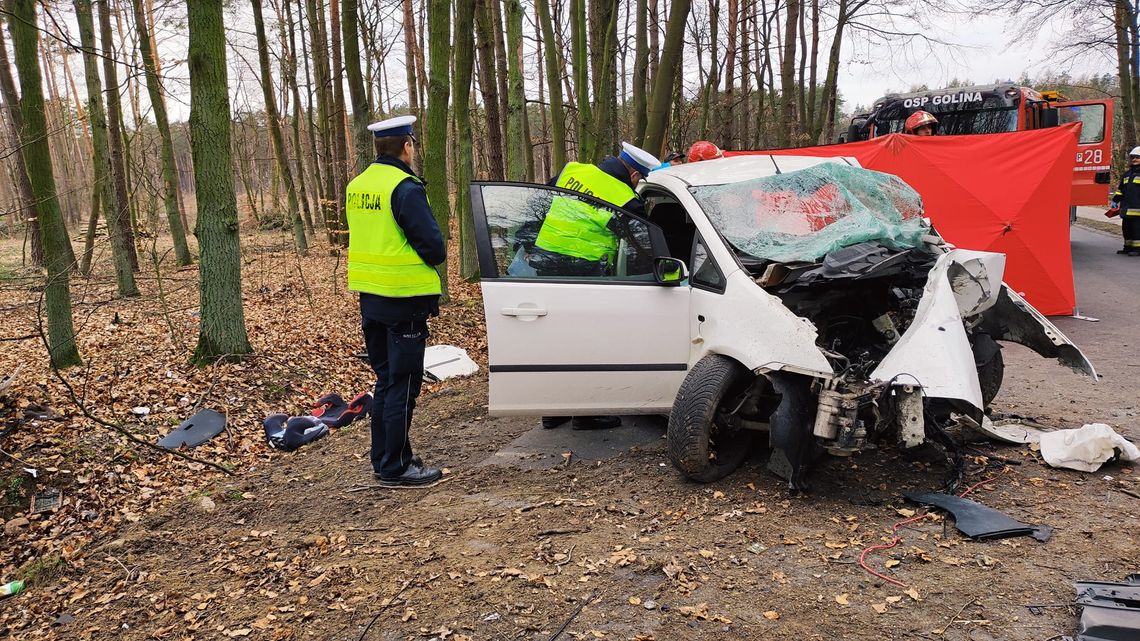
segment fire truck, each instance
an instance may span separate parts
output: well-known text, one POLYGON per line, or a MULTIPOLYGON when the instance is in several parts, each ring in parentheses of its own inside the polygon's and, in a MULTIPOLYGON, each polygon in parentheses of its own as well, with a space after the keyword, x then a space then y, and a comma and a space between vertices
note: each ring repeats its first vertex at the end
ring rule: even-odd
POLYGON ((903 94, 888 94, 875 102, 871 111, 854 117, 846 133, 840 136, 840 142, 853 142, 891 133, 902 132, 905 119, 912 113, 923 110, 933 114, 939 121, 938 135, 970 135, 1031 130, 1073 122, 1082 122, 1074 168, 1071 207, 1082 205, 1103 206, 1107 201, 1111 183, 1112 145, 1112 105, 1110 100, 1068 100, 1057 91, 1040 91, 1011 83, 952 88, 903 94))

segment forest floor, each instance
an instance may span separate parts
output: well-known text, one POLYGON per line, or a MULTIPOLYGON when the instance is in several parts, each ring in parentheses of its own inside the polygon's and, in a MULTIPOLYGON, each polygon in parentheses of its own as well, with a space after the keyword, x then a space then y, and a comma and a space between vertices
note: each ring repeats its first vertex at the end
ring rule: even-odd
MULTIPOLYGON (((72 285, 83 366, 65 372, 80 398, 72 400, 47 366, 39 339, 0 341, 0 375, 26 365, 0 405, 0 417, 11 427, 29 403, 48 405, 60 418, 24 422, 0 440, 0 514, 7 522, 0 547, 0 581, 30 578, 28 591, 0 602, 0 639, 292 639, 351 640, 618 639, 622 640, 902 638, 1043 640, 1075 630, 1075 611, 1060 604, 1033 615, 1025 605, 1070 603, 1073 579, 1122 580, 1140 561, 1131 528, 1140 500, 1119 490, 1140 491, 1133 468, 1113 463, 1094 475, 1050 469, 1029 448, 973 443, 966 485, 992 478, 973 497, 1026 522, 1052 525, 1052 540, 969 541, 935 515, 903 527, 899 546, 868 555, 868 564, 906 584, 894 586, 859 569, 859 551, 890 539, 891 524, 915 513, 902 492, 938 489, 948 470, 934 450, 906 457, 892 448, 826 462, 814 472, 812 493, 795 495, 765 469, 762 450, 721 483, 687 483, 666 461, 663 420, 640 417, 611 432, 542 431, 536 418, 486 416, 486 375, 425 387, 412 433, 418 454, 449 471, 445 481, 426 489, 378 490, 369 472, 367 426, 358 422, 292 454, 270 450, 260 423, 271 412, 304 413, 307 403, 328 390, 348 396, 371 387, 371 372, 352 355, 362 347, 355 298, 344 288, 344 261, 320 249, 299 260, 281 234, 247 234, 243 239, 244 309, 254 354, 240 364, 189 365, 197 330, 197 268, 163 268, 161 297, 153 268, 140 272, 141 300, 116 300, 109 273, 72 285), (227 431, 190 453, 233 470, 232 476, 137 445, 81 416, 75 401, 151 443, 201 405, 227 413, 227 431), (28 518, 30 496, 49 488, 62 492, 61 506, 28 518), (139 405, 151 410, 142 420, 130 412, 139 405)), ((1095 385, 1015 345, 1005 348, 1006 381, 994 409, 1065 428, 1102 420, 1132 438, 1140 436, 1134 367, 1121 328, 1134 327, 1140 304, 1106 285, 1095 296, 1134 302, 1094 309, 1092 296, 1082 300, 1083 311, 1102 315, 1101 324, 1059 319, 1104 377, 1095 385)), ((485 366, 486 349, 479 290, 452 275, 453 299, 432 323, 433 342, 460 345, 485 366)), ((5 340, 36 333, 35 277, 19 269, 19 246, 0 242, 5 340)))

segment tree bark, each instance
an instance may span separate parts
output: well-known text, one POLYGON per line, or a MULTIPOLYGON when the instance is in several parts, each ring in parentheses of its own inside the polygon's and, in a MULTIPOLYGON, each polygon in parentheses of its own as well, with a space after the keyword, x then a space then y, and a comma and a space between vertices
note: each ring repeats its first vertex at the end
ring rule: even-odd
POLYGON ((828 67, 823 90, 823 98, 825 105, 821 112, 822 123, 821 128, 824 133, 824 140, 834 140, 835 136, 834 127, 837 104, 837 79, 843 32, 849 17, 849 0, 838 0, 837 22, 828 61, 828 67))
POLYGON ((644 137, 647 117, 647 77, 649 60, 648 35, 648 11, 647 0, 636 0, 635 47, 632 96, 634 115, 634 130, 633 139, 639 141, 644 137))
POLYGON ((355 160, 354 174, 363 171, 373 160, 373 137, 367 129, 371 116, 371 111, 360 66, 360 51, 358 21, 358 0, 343 0, 342 9, 342 18, 343 40, 345 55, 345 68, 352 108, 352 136, 355 154, 351 155, 355 160))
POLYGON ((454 67, 452 86, 456 140, 456 152, 453 156, 454 172, 456 186, 455 201, 459 235, 460 252, 459 271, 461 277, 470 281, 478 278, 478 265, 469 189, 473 174, 473 163, 471 122, 469 106, 474 62, 474 38, 473 33, 475 4, 468 0, 456 0, 455 20, 454 67))
POLYGON ((617 86, 616 78, 617 4, 614 0, 599 0, 594 4, 596 23, 593 30, 595 37, 592 43, 591 58, 591 66, 594 71, 594 99, 592 107, 594 125, 592 162, 598 163, 618 146, 615 114, 616 110, 617 86))
POLYGON ((329 242, 335 245, 339 242, 340 237, 336 211, 335 169, 333 160, 334 152, 330 127, 332 104, 329 94, 330 85, 328 61, 328 43, 326 38, 323 16, 319 11, 315 0, 306 0, 306 11, 309 25, 310 45, 314 70, 313 79, 316 86, 317 112, 317 121, 313 136, 320 135, 320 156, 323 161, 322 182, 319 196, 323 221, 329 242))
POLYGON ((229 102, 222 0, 196 0, 188 4, 188 61, 191 97, 190 113, 191 143, 198 211, 195 233, 200 243, 200 333, 193 360, 201 365, 220 358, 240 356, 251 351, 245 327, 242 303, 239 226, 231 160, 231 115, 229 102))
POLYGON ((99 7, 104 75, 107 87, 107 120, 109 136, 110 175, 112 189, 109 222, 114 218, 114 225, 110 225, 114 243, 118 241, 130 262, 131 269, 137 272, 139 268, 134 235, 127 182, 121 103, 116 65, 116 56, 111 26, 109 0, 96 0, 99 7))
MULTIPOLYGON (((16 153, 14 157, 17 193, 19 194, 27 233, 31 240, 31 263, 38 267, 44 266, 43 249, 32 187, 22 154, 16 153)), ((22 119, 20 113, 20 101, 10 69, 7 48, 2 34, 0 34, 0 92, 8 115, 6 136, 11 139, 11 149, 19 149, 19 133, 22 129, 22 119)))
MULTIPOLYGON (((529 133, 526 129, 525 113, 526 105, 523 80, 522 61, 522 8, 519 0, 506 0, 507 43, 509 68, 508 87, 508 130, 506 138, 507 144, 507 180, 523 182, 528 180, 526 148, 530 146, 529 133)), ((529 173, 533 174, 533 168, 529 173)))
POLYGON ((337 243, 344 248, 348 246, 348 230, 346 212, 345 189, 348 179, 347 165, 346 112, 346 102, 344 92, 344 68, 342 60, 340 12, 337 0, 330 0, 329 5, 332 63, 333 110, 330 125, 333 137, 334 163, 335 173, 333 177, 333 194, 338 230, 337 243))
POLYGON ((179 191, 173 147, 173 141, 168 121, 165 102, 151 43, 150 28, 145 15, 142 0, 133 0, 134 14, 139 41, 139 49, 145 70, 146 83, 158 134, 161 145, 162 169, 165 192, 164 205, 174 247, 176 264, 182 266, 191 264, 192 260, 189 250, 179 208, 179 191))
POLYGON ((1119 102, 1122 118, 1124 122, 1124 145, 1120 152, 1122 159, 1126 160, 1130 150, 1136 146, 1137 138, 1137 133, 1133 118, 1137 105, 1133 103, 1132 81, 1129 65, 1129 46, 1128 15, 1123 3, 1119 1, 1115 3, 1114 19, 1115 17, 1116 47, 1118 67, 1118 79, 1121 95, 1119 102))
POLYGON ((572 65, 574 81, 574 89, 577 101, 578 115, 577 131, 578 139, 578 159, 583 162, 588 162, 594 155, 593 125, 590 99, 586 37, 587 30, 585 4, 587 0, 571 0, 571 15, 572 65))
POLYGON ((499 100, 499 111, 502 115, 501 121, 503 146, 502 151, 504 157, 508 157, 511 142, 508 135, 509 121, 509 97, 508 82, 509 76, 507 60, 506 45, 504 41, 504 24, 502 12, 501 0, 488 0, 491 16, 495 66, 496 71, 497 93, 499 100))
POLYGON ((727 45, 725 59, 724 98, 720 131, 721 144, 730 148, 734 147, 736 110, 734 95, 736 68, 736 58, 739 12, 739 0, 728 0, 726 10, 728 15, 727 34, 727 45))
MULTIPOLYGON (((312 213, 308 196, 309 190, 306 175, 306 155, 302 149, 302 135, 301 120, 303 109, 297 79, 298 70, 297 63, 295 29, 291 6, 293 0, 283 0, 286 21, 282 28, 287 30, 287 53, 283 57, 284 76, 292 94, 294 109, 292 117, 292 144, 298 176, 297 184, 306 232, 311 236, 314 232, 312 213)), ((319 194, 319 188, 314 183, 312 194, 319 194)), ((314 174, 314 182, 319 184, 319 177, 314 174)), ((315 151, 310 158, 315 159, 315 151)))
POLYGON ((646 134, 641 146, 649 152, 660 155, 663 149, 666 133, 669 123, 670 107, 673 96, 673 88, 677 67, 681 61, 684 31, 691 4, 690 0, 671 0, 670 11, 660 63, 663 72, 657 74, 649 110, 646 134))
POLYGON ((70 245, 60 209, 52 169, 52 159, 48 143, 41 75, 37 59, 37 42, 35 0, 15 0, 9 5, 12 16, 10 27, 21 92, 22 144, 20 148, 27 168, 34 198, 33 202, 39 222, 47 274, 44 291, 48 324, 47 340, 51 362, 58 367, 67 367, 82 364, 76 347, 69 287, 69 273, 72 267, 70 245))
MULTIPOLYGON (((426 129, 431 132, 427 137, 423 170, 433 214, 446 242, 450 228, 449 190, 447 180, 447 123, 448 119, 450 39, 450 0, 429 0, 428 29, 428 43, 431 65, 428 81, 428 115, 426 129)), ((448 297, 447 266, 446 261, 436 268, 440 275, 442 290, 442 299, 446 301, 448 297)))
POLYGON ((502 119, 506 114, 500 114, 499 105, 498 85, 495 77, 493 23, 488 3, 496 0, 476 0, 475 17, 478 57, 478 79, 484 107, 487 129, 486 142, 489 180, 503 180, 506 174, 502 151, 504 142, 502 135, 502 119))
POLYGON ((308 244, 297 196, 297 192, 290 169, 279 117, 275 100, 270 69, 269 54, 263 16, 261 0, 251 0, 257 44, 263 96, 265 107, 265 115, 268 125, 277 168, 286 191, 288 212, 293 228, 296 251, 301 255, 306 255, 308 251, 308 244))
MULTIPOLYGON (((549 0, 536 0, 536 9, 539 14, 545 50, 545 64, 550 100, 551 122, 551 134, 553 154, 551 172, 556 175, 566 165, 566 148, 565 113, 563 107, 563 97, 561 83, 562 71, 559 64, 558 51, 551 18, 549 0)), ((642 96, 642 111, 644 111, 644 90, 642 96)))
POLYGON ((819 141, 820 131, 816 126, 817 118, 817 82, 819 39, 819 0, 812 0, 812 31, 810 61, 809 65, 810 69, 807 104, 807 114, 804 126, 810 127, 811 136, 810 140, 818 144, 824 144, 824 141, 819 141))
POLYGON ((777 136, 778 144, 781 148, 789 146, 791 139, 789 134, 796 130, 795 99, 797 92, 794 86, 795 79, 796 47, 796 33, 800 0, 787 0, 787 17, 785 23, 785 35, 783 45, 783 57, 781 61, 781 121, 777 128, 777 136))

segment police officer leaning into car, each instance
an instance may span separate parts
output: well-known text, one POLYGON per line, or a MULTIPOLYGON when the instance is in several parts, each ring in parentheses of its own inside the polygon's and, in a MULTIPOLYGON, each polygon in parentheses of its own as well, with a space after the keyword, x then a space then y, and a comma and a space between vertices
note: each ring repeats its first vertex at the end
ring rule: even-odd
POLYGON ((441 479, 441 469, 425 466, 418 456, 413 455, 409 437, 410 424, 421 385, 429 316, 438 316, 441 281, 434 266, 446 262, 446 245, 428 202, 423 180, 410 168, 414 158, 413 116, 402 116, 371 124, 377 159, 349 183, 346 190, 346 210, 349 229, 348 289, 359 292, 362 325, 369 361, 377 377, 371 416, 371 463, 374 474, 383 486, 423 486, 441 479))
POLYGON ((1122 223, 1123 249, 1119 250, 1117 254, 1140 255, 1140 147, 1136 147, 1131 150, 1129 157, 1129 169, 1122 175, 1120 184, 1112 197, 1114 208, 1119 208, 1122 223))
MULTIPOLYGON (((587 202, 567 197, 554 196, 539 231, 529 261, 539 276, 610 276, 617 261, 619 219, 609 209, 593 207, 587 202)), ((639 215, 644 214, 644 204, 634 189, 640 181, 662 163, 652 154, 623 141, 620 155, 607 157, 597 165, 569 162, 550 183, 557 187, 586 194, 639 215)), ((622 422, 615 416, 573 417, 573 429, 600 429, 616 427, 622 422)), ((543 428, 555 428, 569 421, 572 417, 548 417, 542 419, 543 428)))

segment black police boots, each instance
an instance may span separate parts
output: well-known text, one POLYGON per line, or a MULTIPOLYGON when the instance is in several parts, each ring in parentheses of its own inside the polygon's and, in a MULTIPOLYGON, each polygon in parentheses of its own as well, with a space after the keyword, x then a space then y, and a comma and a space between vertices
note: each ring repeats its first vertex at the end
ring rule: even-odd
POLYGON ((439 468, 429 467, 413 463, 408 465, 404 473, 397 477, 391 478, 379 477, 380 484, 389 487, 410 487, 426 485, 433 483, 441 479, 443 475, 439 468))

